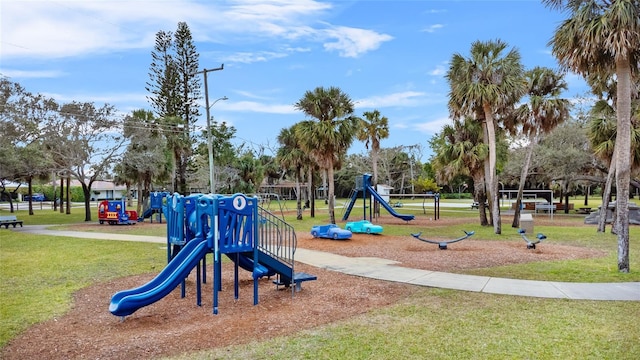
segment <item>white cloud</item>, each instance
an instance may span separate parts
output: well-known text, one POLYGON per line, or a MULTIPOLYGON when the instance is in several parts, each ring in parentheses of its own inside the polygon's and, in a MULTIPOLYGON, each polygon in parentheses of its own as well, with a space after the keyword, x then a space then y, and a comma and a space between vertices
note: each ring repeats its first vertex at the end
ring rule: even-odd
POLYGON ((332 4, 311 0, 273 0, 269 1, 239 0, 227 2, 200 2, 192 0, 174 1, 62 1, 7 1, 2 4, 1 20, 2 44, 0 54, 3 58, 20 58, 49 59, 70 57, 132 49, 148 49, 153 47, 157 30, 174 31, 179 21, 187 21, 195 40, 222 43, 255 42, 257 38, 274 39, 271 43, 278 47, 291 48, 282 52, 245 53, 235 54, 234 58, 242 62, 266 61, 300 51, 310 51, 308 46, 297 47, 290 44, 280 44, 278 40, 287 42, 298 41, 327 42, 323 45, 330 51, 337 51, 343 57, 355 57, 378 48, 382 42, 392 40, 391 36, 368 30, 322 23, 322 17, 327 15, 332 4))
POLYGON ((417 131, 428 134, 433 134, 437 133, 441 131, 444 125, 451 124, 451 120, 447 117, 441 117, 434 120, 420 123, 411 125, 411 127, 417 131))
POLYGON ((92 102, 99 106, 102 104, 109 104, 113 105, 122 104, 136 104, 147 102, 147 93, 117 93, 95 94, 78 93, 74 94, 64 94, 43 92, 42 95, 56 100, 57 101, 62 103, 74 101, 83 102, 92 102))
POLYGON ((355 28, 341 26, 337 26, 324 31, 327 37, 334 40, 325 43, 324 48, 329 51, 338 51, 339 55, 343 57, 357 57, 367 52, 378 49, 382 43, 394 39, 391 35, 381 34, 371 30, 355 28))
POLYGON ((240 101, 236 102, 228 102, 220 107, 227 111, 246 112, 264 113, 279 114, 293 114, 299 112, 294 109, 293 104, 267 104, 258 102, 248 101, 240 101))
POLYGON ((420 106, 438 103, 444 101, 441 95, 414 91, 403 91, 380 96, 375 96, 367 98, 359 99, 354 102, 357 108, 378 108, 402 106, 420 106))
POLYGON ((441 76, 445 74, 446 72, 446 67, 443 65, 437 65, 433 70, 429 72, 429 75, 434 76, 441 76))
POLYGON ((433 33, 438 30, 444 27, 444 25, 440 24, 434 24, 422 30, 424 32, 433 33))
POLYGON ((246 63, 244 64, 259 62, 265 62, 273 59, 282 58, 288 56, 288 53, 265 52, 240 52, 232 54, 222 55, 216 58, 220 59, 224 63, 246 63))
POLYGON ((268 100, 269 98, 265 96, 255 94, 251 92, 242 90, 233 90, 233 92, 243 97, 248 98, 260 100, 268 100))
POLYGON ((0 69, 0 74, 7 77, 15 79, 38 78, 59 78, 65 76, 66 72, 59 70, 28 70, 30 71, 22 70, 4 69, 0 69))
POLYGON ((35 57, 60 58, 92 53, 153 46, 153 33, 161 28, 160 24, 169 19, 176 19, 185 14, 186 9, 173 2, 156 2, 151 6, 144 2, 62 1, 58 2, 42 1, 3 1, 2 22, 3 45, 1 51, 2 57, 35 57))

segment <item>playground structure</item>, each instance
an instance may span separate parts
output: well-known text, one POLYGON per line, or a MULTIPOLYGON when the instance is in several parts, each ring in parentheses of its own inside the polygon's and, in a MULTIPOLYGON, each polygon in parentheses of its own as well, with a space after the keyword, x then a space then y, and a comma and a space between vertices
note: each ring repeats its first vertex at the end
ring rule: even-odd
POLYGON ((420 237, 422 233, 411 234, 413 237, 421 241, 438 245, 439 250, 445 250, 447 249, 447 245, 453 243, 461 241, 466 239, 470 237, 476 233, 473 231, 468 232, 463 230, 465 234, 466 235, 452 240, 445 241, 441 241, 431 240, 423 238, 420 237))
POLYGON ((367 220, 367 207, 369 208, 369 219, 372 219, 372 206, 373 201, 372 198, 379 203, 393 216, 401 219, 407 221, 413 220, 415 216, 411 214, 398 214, 391 205, 381 197, 375 189, 371 185, 371 174, 365 174, 361 177, 356 177, 356 185, 354 189, 352 189, 350 196, 350 201, 346 204, 346 208, 342 220, 344 221, 348 220, 351 211, 357 199, 361 196, 363 200, 363 220, 367 220), (369 207, 367 204, 367 198, 369 198, 369 207))
POLYGON ((150 218, 151 223, 153 223, 153 215, 157 213, 158 221, 162 223, 163 206, 166 199, 171 193, 165 192, 156 192, 149 193, 149 200, 148 207, 144 210, 142 215, 139 221, 143 221, 147 218, 150 218))
POLYGON ((121 200, 104 200, 98 204, 98 219, 100 224, 104 224, 106 222, 110 225, 127 225, 136 224, 139 220, 137 212, 133 210, 126 210, 126 198, 122 198, 121 200))
POLYGON ((196 267, 196 290, 197 306, 201 305, 201 284, 206 282, 206 255, 213 252, 213 313, 218 314, 218 293, 221 289, 221 254, 228 257, 234 262, 234 295, 237 300, 239 296, 238 269, 242 268, 252 273, 253 280, 254 305, 258 304, 258 280, 263 277, 277 276, 275 282, 277 287, 283 285, 292 289, 292 295, 301 289, 301 282, 318 279, 314 275, 294 272, 294 258, 296 247, 296 238, 294 228, 277 217, 259 207, 257 199, 240 194, 230 196, 194 194, 185 197, 178 194, 167 196, 167 204, 164 208, 165 216, 167 220, 167 250, 168 264, 154 279, 140 287, 119 292, 113 295, 109 309, 113 315, 124 317, 165 297, 181 284, 181 296, 185 298, 185 280, 192 270, 196 267))
POLYGON ((519 229, 518 232, 526 243, 527 243, 527 249, 536 249, 536 244, 538 244, 547 238, 544 234, 540 233, 537 234, 536 237, 537 240, 533 241, 527 238, 525 229, 519 229))

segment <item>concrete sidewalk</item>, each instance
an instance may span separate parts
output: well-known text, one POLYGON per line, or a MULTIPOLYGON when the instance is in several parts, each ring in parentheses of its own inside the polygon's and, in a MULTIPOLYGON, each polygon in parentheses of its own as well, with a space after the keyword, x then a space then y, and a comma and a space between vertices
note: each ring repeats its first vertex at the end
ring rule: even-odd
MULTIPOLYGON (((640 282, 612 283, 579 283, 524 280, 457 274, 409 268, 398 266, 397 262, 387 259, 364 257, 353 258, 320 251, 298 248, 295 253, 295 260, 299 262, 320 268, 352 275, 388 281, 399 282, 415 285, 486 293, 548 298, 583 300, 640 301, 640 282)), ((120 234, 49 230, 44 226, 31 226, 27 225, 22 228, 11 229, 11 231, 32 233, 45 235, 75 237, 80 238, 161 243, 166 243, 166 237, 144 236, 120 234)))

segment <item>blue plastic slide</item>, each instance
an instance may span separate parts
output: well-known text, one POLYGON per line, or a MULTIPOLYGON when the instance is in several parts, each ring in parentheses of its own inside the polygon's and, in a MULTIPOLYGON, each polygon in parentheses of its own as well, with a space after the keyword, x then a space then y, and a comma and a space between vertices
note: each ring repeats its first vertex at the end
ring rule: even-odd
POLYGON ((407 221, 413 220, 415 216, 411 214, 400 214, 395 211, 375 190, 372 186, 368 185, 367 189, 378 202, 393 216, 401 219, 407 221))
POLYGON ((109 310, 114 316, 126 316, 131 314, 143 307, 151 304, 163 298, 176 288, 189 274, 202 258, 207 254, 208 250, 206 239, 195 238, 187 243, 183 249, 179 252, 155 278, 146 284, 140 287, 128 290, 118 292, 112 297, 109 310))
POLYGON ((148 208, 143 212, 142 219, 145 219, 151 217, 153 214, 153 210, 152 208, 148 208))

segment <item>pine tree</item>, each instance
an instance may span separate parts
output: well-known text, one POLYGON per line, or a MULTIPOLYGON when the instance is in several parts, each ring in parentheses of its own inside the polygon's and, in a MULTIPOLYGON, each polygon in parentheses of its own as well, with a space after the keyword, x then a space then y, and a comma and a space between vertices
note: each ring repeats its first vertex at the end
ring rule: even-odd
POLYGON ((169 144, 173 152, 174 161, 173 190, 184 194, 188 192, 187 175, 187 166, 193 153, 194 140, 190 131, 200 114, 197 101, 201 96, 199 79, 197 75, 199 55, 195 47, 188 25, 180 21, 176 33, 160 31, 156 34, 156 42, 152 55, 152 61, 146 90, 151 93, 148 98, 157 116, 169 144))

